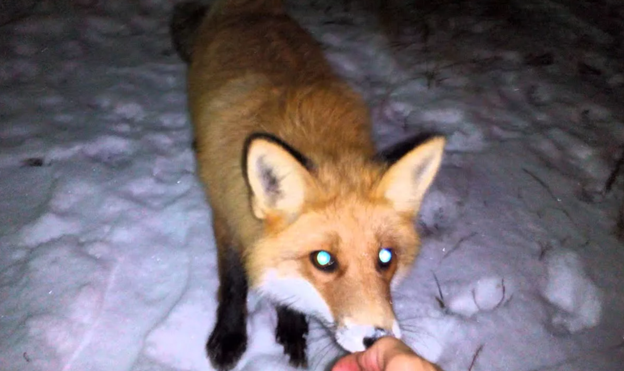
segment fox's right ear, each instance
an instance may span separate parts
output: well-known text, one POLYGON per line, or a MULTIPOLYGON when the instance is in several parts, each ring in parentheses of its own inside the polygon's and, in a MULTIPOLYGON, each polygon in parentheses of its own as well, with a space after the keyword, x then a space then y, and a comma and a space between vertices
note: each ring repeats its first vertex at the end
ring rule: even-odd
POLYGON ((252 207, 255 216, 260 219, 265 219, 268 215, 275 214, 287 217, 292 217, 299 214, 306 198, 306 194, 312 185, 312 176, 304 165, 306 160, 299 154, 280 141, 267 135, 257 135, 249 138, 246 145, 246 151, 243 165, 243 169, 252 193, 252 207))

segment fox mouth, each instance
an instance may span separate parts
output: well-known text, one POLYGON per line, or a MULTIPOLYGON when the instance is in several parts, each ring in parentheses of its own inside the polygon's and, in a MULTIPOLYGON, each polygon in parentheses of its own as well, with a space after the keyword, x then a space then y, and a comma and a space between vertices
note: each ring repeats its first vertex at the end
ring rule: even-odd
POLYGON ((399 338, 401 338, 401 332, 396 319, 393 323, 392 330, 388 330, 383 328, 367 325, 352 324, 348 322, 336 330, 334 336, 337 343, 344 349, 349 352, 356 352, 363 351, 371 346, 380 338, 388 336, 399 338))

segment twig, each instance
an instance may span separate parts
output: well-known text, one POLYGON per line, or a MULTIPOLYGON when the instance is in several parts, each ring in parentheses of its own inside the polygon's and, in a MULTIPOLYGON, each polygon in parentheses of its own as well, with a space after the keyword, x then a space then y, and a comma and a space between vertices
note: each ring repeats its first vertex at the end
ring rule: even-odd
POLYGON ((604 192, 605 194, 611 191, 612 188, 617 178, 621 171, 624 166, 624 151, 623 149, 616 163, 605 184, 604 192))
POLYGON ((624 201, 623 201, 618 214, 616 229, 616 234, 619 239, 624 240, 624 201))
POLYGON ((553 247, 551 243, 550 242, 546 242, 545 244, 540 243, 541 250, 539 255, 538 260, 543 260, 543 259, 549 251, 553 249, 553 247))
POLYGON ((502 291, 502 295, 501 299, 496 305, 494 308, 498 308, 502 304, 504 303, 506 296, 506 286, 504 280, 504 278, 501 279, 502 291))
POLYGON ((483 310, 482 309, 478 303, 476 297, 476 289, 473 288, 471 291, 472 298, 474 303, 479 311, 483 310))
MULTIPOLYGON (((549 194, 552 198, 560 204, 562 204, 562 200, 554 194, 550 187, 541 179, 537 175, 525 168, 521 169, 530 176, 544 188, 549 194)), ((568 211, 562 206, 561 208, 554 208, 560 211, 569 219, 571 223, 577 226, 576 223, 568 211)), ((541 219, 540 213, 538 211, 538 215, 541 219)))
POLYGON ((462 237, 453 248, 448 251, 443 257, 442 259, 444 259, 454 252, 460 247, 462 243, 469 239, 470 239, 476 235, 477 235, 477 232, 474 232, 470 234, 470 235, 462 237))
POLYGON ((482 343, 477 349, 473 357, 470 365, 468 369, 468 371, 472 371, 478 357, 484 346, 482 343))
POLYGON ((438 290, 439 296, 440 297, 436 297, 436 299, 441 309, 446 309, 445 301, 444 298, 439 281, 435 273, 433 271, 432 273, 438 290))
POLYGON ((555 196, 555 195, 547 183, 546 183, 535 174, 527 169, 526 168, 522 168, 522 170, 530 176, 536 181, 543 187, 547 190, 551 197, 559 203, 561 203, 561 199, 555 196))
POLYGON ((562 207, 564 206, 560 207, 546 206, 548 207, 545 207, 539 211, 537 213, 541 220, 542 216, 542 212, 547 209, 551 209, 555 210, 560 211, 567 217, 574 226, 578 227, 576 223, 572 218, 572 217, 568 211, 564 208, 562 207))

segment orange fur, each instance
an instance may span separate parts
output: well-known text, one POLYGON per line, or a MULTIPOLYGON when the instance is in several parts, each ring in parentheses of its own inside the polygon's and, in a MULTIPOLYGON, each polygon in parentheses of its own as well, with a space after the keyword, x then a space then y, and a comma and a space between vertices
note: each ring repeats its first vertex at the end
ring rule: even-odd
POLYGON ((211 205, 218 214, 227 214, 230 227, 243 246, 251 246, 262 235, 262 225, 250 212, 247 189, 241 169, 243 143, 251 133, 260 131, 274 133, 320 166, 319 177, 326 188, 328 199, 357 188, 368 189, 381 172, 381 166, 365 160, 372 158, 375 150, 370 136, 370 124, 368 111, 362 99, 333 74, 318 45, 311 36, 285 15, 271 17, 261 13, 249 12, 221 15, 214 9, 201 27, 188 77, 189 100, 197 145, 197 157, 200 175, 207 187, 211 205))
POLYGON ((394 277, 405 275, 418 253, 419 241, 413 226, 413 217, 417 213, 421 198, 438 168, 443 144, 441 139, 428 146, 424 155, 420 152, 390 168, 373 160, 374 153, 369 113, 361 97, 335 76, 325 59, 317 42, 282 11, 281 1, 235 0, 216 4, 201 27, 197 37, 188 77, 190 107, 196 136, 199 174, 206 187, 213 210, 219 248, 234 246, 240 249, 252 289, 261 286, 264 275, 270 270, 282 277, 299 277, 312 284, 331 311, 332 326, 341 326, 346 320, 392 330, 395 319, 391 304, 390 287, 394 277), (281 139, 309 159, 316 166, 309 173, 302 166, 289 168, 286 175, 296 177, 304 188, 303 201, 289 204, 293 212, 286 216, 282 211, 251 204, 255 202, 246 183, 242 167, 245 139, 257 132, 269 133, 281 139), (310 254, 318 249, 331 252, 339 263, 337 272, 320 272, 310 261, 310 254), (397 255, 389 269, 382 271, 376 268, 377 254, 382 247, 392 247, 397 255), (400 175, 413 168, 422 173, 410 177, 400 175), (422 156, 426 164, 417 164, 422 156))

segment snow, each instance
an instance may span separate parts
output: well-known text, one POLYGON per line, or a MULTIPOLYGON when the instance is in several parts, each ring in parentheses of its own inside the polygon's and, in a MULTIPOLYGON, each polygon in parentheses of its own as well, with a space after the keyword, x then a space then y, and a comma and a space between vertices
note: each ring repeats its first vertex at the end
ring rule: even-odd
POLYGON ((601 295, 600 291, 585 274, 577 255, 572 252, 562 252, 550 257, 547 263, 547 283, 542 295, 559 310, 552 316, 552 325, 562 327, 571 332, 576 332, 599 325, 601 313, 601 295))
MULTIPOLYGON (((624 369, 624 249, 614 230, 624 197, 622 175, 608 192, 604 186, 624 148, 623 6, 615 0, 589 1, 558 0, 510 2, 404 2, 393 15, 396 26, 380 25, 372 2, 290 1, 289 11, 321 41, 332 64, 369 102, 380 148, 420 133, 445 133, 449 141, 441 172, 425 200, 418 224, 424 246, 414 269, 394 294, 394 304, 407 344, 446 370, 568 370, 620 371, 624 369)), ((132 2, 82 0, 73 2, 9 2, 0 18, 0 208, 0 371, 35 370, 197 371, 212 370, 203 350, 214 321, 218 281, 210 211, 196 176, 184 90, 185 67, 171 49, 167 24, 173 1, 147 0, 132 2)), ((252 294, 249 299, 249 349, 239 364, 238 370, 290 370, 274 338, 275 315, 270 305, 252 294)), ((323 370, 341 352, 317 322, 309 335, 311 369, 323 370)))
POLYGON ((461 315, 466 317, 470 317, 481 311, 491 311, 504 304, 509 298, 507 291, 508 290, 503 278, 495 276, 482 278, 472 284, 475 287, 467 286, 461 286, 456 294, 451 297, 448 304, 450 312, 461 315))

